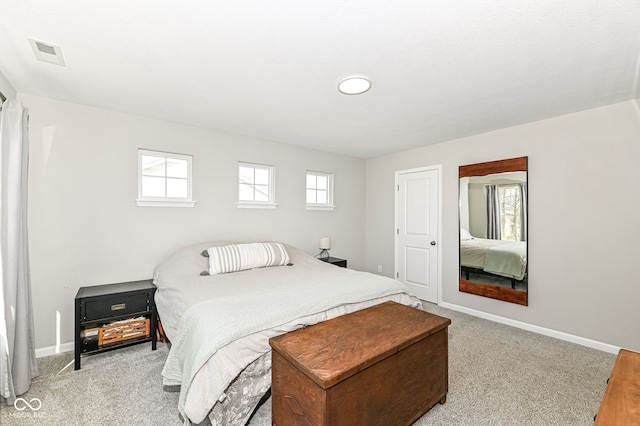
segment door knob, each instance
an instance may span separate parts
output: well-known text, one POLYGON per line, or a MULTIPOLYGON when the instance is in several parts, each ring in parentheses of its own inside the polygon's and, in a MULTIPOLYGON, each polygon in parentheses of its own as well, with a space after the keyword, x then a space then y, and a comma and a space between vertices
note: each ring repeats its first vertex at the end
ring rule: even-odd
POLYGON ((432 241, 431 240, 430 245, 435 246, 436 245, 436 241, 432 241))

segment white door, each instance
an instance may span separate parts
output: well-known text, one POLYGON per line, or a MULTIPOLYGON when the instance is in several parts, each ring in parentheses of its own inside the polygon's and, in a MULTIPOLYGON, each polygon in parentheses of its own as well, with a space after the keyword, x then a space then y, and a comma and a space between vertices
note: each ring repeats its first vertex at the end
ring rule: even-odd
POLYGON ((396 278, 406 284, 414 295, 423 300, 434 303, 438 303, 439 231, 439 209, 440 167, 432 168, 416 169, 396 172, 396 234, 395 238, 396 278))

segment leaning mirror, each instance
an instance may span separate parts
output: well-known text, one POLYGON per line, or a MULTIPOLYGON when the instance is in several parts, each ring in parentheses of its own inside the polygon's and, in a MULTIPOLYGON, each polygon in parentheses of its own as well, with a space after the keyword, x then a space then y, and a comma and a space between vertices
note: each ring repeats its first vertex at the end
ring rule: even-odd
POLYGON ((527 306, 528 284, 527 241, 527 213, 528 209, 527 184, 528 179, 527 166, 527 156, 509 159, 468 165, 459 167, 459 212, 460 270, 459 291, 527 306))

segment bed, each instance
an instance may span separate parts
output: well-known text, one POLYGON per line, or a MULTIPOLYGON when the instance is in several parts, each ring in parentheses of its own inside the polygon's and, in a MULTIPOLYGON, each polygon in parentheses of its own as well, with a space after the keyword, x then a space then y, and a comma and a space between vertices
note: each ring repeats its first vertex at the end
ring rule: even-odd
POLYGON ((164 390, 180 392, 178 412, 185 424, 244 425, 271 385, 271 354, 268 338, 390 300, 414 307, 421 306, 420 300, 409 294, 404 284, 390 278, 338 267, 321 261, 290 245, 280 244, 284 251, 274 254, 280 266, 270 266, 224 273, 215 270, 216 253, 243 245, 225 241, 199 243, 181 249, 157 266, 154 272, 155 300, 162 325, 171 346, 162 374, 164 390))
POLYGON ((460 251, 460 259, 462 270, 467 274, 471 271, 479 271, 486 274, 496 275, 510 279, 512 283, 512 287, 515 287, 515 281, 521 281, 526 277, 527 267, 526 241, 508 241, 478 238, 471 235, 463 229, 461 230, 460 251))

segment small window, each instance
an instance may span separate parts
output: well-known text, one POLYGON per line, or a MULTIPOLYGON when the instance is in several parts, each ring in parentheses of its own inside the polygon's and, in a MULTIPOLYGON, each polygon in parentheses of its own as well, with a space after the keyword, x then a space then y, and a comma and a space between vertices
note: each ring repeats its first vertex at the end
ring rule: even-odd
POLYGON ((333 204, 333 174, 311 171, 307 171, 306 176, 306 210, 332 210, 336 207, 333 204))
POLYGON ((142 206, 192 207, 196 204, 192 199, 192 156, 186 155, 138 149, 138 194, 137 205, 142 206))
POLYGON ((239 162, 239 178, 238 207, 243 208, 274 208, 278 205, 275 202, 275 181, 274 177, 275 171, 273 166, 239 162))

